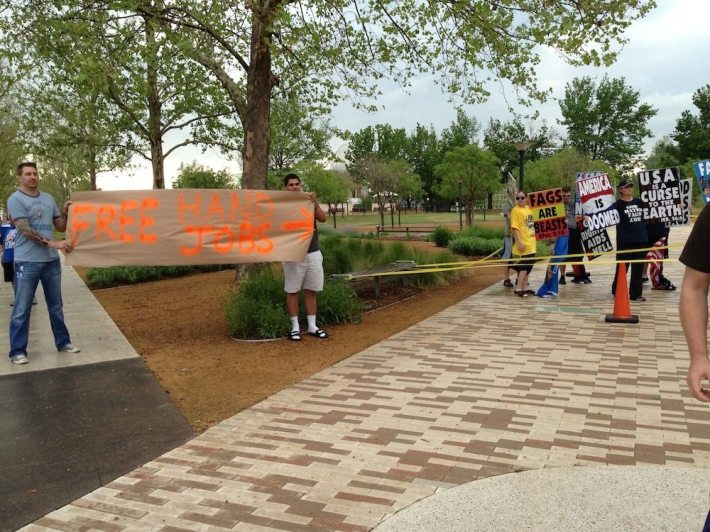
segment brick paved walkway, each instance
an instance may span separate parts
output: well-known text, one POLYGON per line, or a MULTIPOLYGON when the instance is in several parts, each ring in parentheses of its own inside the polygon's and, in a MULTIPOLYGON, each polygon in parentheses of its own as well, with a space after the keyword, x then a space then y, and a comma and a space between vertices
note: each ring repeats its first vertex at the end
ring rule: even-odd
MULTIPOLYGON (((690 399, 684 385, 687 357, 677 311, 679 292, 646 291, 647 303, 632 303, 632 310, 640 315, 640 325, 606 324, 602 317, 614 307, 610 291, 612 266, 591 266, 593 285, 565 285, 558 300, 520 299, 498 284, 215 426, 193 440, 30 525, 29 530, 202 530, 222 528, 241 530, 368 530, 395 512, 438 491, 475 480, 516 471, 564 466, 660 465, 710 469, 710 412, 707 406, 690 399)), ((666 275, 680 285, 682 264, 669 263, 666 275)), ((544 268, 533 271, 533 285, 538 287, 544 268)), ((676 243, 687 230, 674 230, 676 243)))

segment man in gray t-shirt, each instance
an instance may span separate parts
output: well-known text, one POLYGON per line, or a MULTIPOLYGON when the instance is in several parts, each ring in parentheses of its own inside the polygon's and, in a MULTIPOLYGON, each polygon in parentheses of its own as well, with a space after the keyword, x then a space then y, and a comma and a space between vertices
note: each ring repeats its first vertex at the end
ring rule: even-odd
POLYGON ((71 252, 73 246, 65 240, 55 240, 54 229, 65 232, 67 224, 68 202, 63 207, 63 213, 60 212, 53 197, 39 190, 39 179, 36 164, 32 162, 24 162, 17 166, 19 189, 8 198, 8 211, 17 228, 14 259, 15 291, 15 304, 11 315, 9 331, 10 347, 9 357, 14 364, 26 364, 30 317, 33 299, 38 285, 42 284, 57 351, 75 353, 81 351, 72 344, 64 320, 61 293, 61 266, 58 251, 71 252))

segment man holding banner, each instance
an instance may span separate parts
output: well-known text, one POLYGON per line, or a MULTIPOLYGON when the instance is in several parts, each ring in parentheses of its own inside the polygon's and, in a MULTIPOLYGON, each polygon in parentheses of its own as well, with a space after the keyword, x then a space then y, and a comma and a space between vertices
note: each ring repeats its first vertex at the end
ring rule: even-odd
POLYGON ((58 250, 68 253, 72 251, 72 245, 65 240, 54 240, 53 228, 64 232, 67 224, 67 203, 61 215, 53 197, 39 190, 39 178, 35 162, 24 162, 16 167, 20 188, 8 198, 8 211, 18 230, 15 241, 14 268, 16 296, 9 327, 10 350, 9 357, 14 364, 26 364, 31 309, 37 286, 41 281, 47 305, 51 326, 57 350, 61 352, 78 353, 79 349, 72 344, 64 320, 61 293, 61 266, 58 250))
MULTIPOLYGON (((316 325, 316 318, 317 304, 316 293, 323 290, 324 280, 323 259, 319 246, 318 232, 315 221, 326 222, 326 215, 317 202, 316 195, 311 192, 310 199, 314 207, 314 229, 306 257, 302 262, 283 262, 287 309, 291 322, 290 341, 301 341, 301 332, 298 317, 298 294, 302 288, 304 295, 304 304, 307 316, 308 326, 308 334, 320 339, 326 339, 328 334, 316 325)), ((285 176, 283 183, 286 191, 301 192, 301 182, 299 177, 292 173, 285 176)))

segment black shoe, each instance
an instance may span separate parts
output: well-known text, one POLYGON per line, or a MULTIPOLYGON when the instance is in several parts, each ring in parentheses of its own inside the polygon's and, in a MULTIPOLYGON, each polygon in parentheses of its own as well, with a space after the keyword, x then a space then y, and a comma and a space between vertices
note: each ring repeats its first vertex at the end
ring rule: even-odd
POLYGON ((636 296, 638 297, 631 298, 631 301, 643 302, 646 301, 646 298, 642 296, 636 296))
POLYGON ((565 277, 560 277, 559 282, 560 285, 566 285, 566 281, 565 277))
POLYGON ((585 277, 581 279, 581 282, 584 284, 590 284, 593 282, 587 277, 585 277))
POLYGON ((670 284, 663 284, 656 287, 652 287, 653 290, 657 290, 670 291, 676 290, 675 286, 669 283, 670 284))
POLYGON ((503 283, 503 286, 509 288, 514 286, 510 279, 506 279, 503 283))
POLYGON ((649 282, 649 278, 647 277, 642 277, 642 283, 647 283, 649 282))
POLYGON ((514 294, 517 296, 522 297, 528 297, 528 294, 523 290, 514 290, 514 294))
POLYGON ((571 281, 574 284, 584 284, 584 281, 585 280, 576 278, 571 281))

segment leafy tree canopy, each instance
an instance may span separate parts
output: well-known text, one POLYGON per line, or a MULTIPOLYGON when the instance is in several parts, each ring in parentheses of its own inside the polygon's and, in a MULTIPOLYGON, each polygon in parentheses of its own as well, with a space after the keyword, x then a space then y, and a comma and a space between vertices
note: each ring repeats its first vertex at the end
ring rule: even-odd
POLYGON ((679 150, 677 145, 672 141, 670 137, 666 136, 656 142, 645 162, 645 167, 648 169, 665 168, 679 165, 679 150))
POLYGON ((688 110, 682 112, 681 117, 677 120, 675 129, 671 137, 677 142, 678 154, 678 159, 684 162, 690 159, 703 159, 710 158, 710 85, 705 85, 694 93, 692 100, 698 111, 697 116, 688 110))
POLYGON ((567 185, 574 188, 576 173, 597 171, 608 173, 613 180, 617 179, 619 173, 605 162, 593 159, 587 154, 581 152, 574 148, 566 147, 549 156, 542 157, 525 165, 525 185, 526 191, 537 191, 560 187, 567 185))
POLYGON ((435 173, 443 179, 437 189, 442 197, 450 199, 460 199, 466 207, 466 215, 467 225, 471 226, 473 210, 476 201, 486 198, 488 194, 494 192, 502 187, 500 180, 499 160, 492 151, 482 149, 474 145, 469 145, 454 148, 445 154, 442 162, 435 169, 435 173))
POLYGON ((172 188, 177 189, 222 189, 235 188, 235 178, 225 170, 216 171, 199 164, 194 161, 189 164, 181 164, 179 168, 178 173, 172 184, 172 188))
POLYGON ((531 142, 530 146, 525 152, 525 161, 534 161, 545 155, 553 152, 558 143, 558 134, 543 121, 539 128, 533 133, 524 125, 521 117, 517 116, 512 120, 507 122, 492 118, 484 132, 484 138, 483 143, 484 147, 494 152, 501 162, 501 167, 505 173, 519 168, 519 155, 513 144, 517 142, 526 141, 531 142))
POLYGON ((269 170, 283 176, 303 161, 312 161, 323 160, 331 155, 329 141, 333 134, 333 130, 327 120, 319 121, 292 96, 280 95, 273 101, 271 119, 271 148, 269 158, 269 170))
POLYGON ((640 103, 639 92, 627 85, 624 78, 610 79, 605 75, 598 84, 590 77, 576 78, 566 85, 565 94, 559 105, 563 118, 559 123, 567 127, 567 144, 595 159, 602 160, 612 166, 621 168, 631 162, 634 156, 641 152, 644 140, 651 135, 647 122, 658 112, 649 105, 640 103))
POLYGON ((356 161, 351 172, 356 183, 366 188, 368 192, 378 203, 381 220, 381 224, 384 225, 384 209, 386 204, 394 204, 397 199, 417 194, 421 187, 420 177, 414 172, 412 167, 408 162, 401 160, 388 160, 377 154, 369 154, 356 161))

